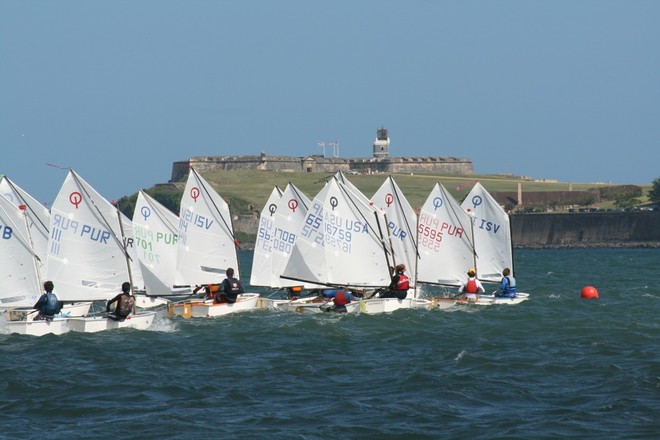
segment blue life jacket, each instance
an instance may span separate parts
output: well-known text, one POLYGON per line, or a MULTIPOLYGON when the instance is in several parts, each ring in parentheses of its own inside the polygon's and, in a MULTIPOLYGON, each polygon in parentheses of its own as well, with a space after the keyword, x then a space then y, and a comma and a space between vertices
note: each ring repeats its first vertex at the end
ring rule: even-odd
POLYGON ((46 295, 47 296, 46 301, 42 307, 41 312, 42 314, 51 316, 56 314, 60 312, 61 308, 60 303, 56 295, 51 292, 47 292, 46 295))
POLYGON ((516 279, 512 276, 504 276, 501 283, 501 288, 502 292, 495 295, 502 297, 515 297, 517 292, 516 287, 516 279))

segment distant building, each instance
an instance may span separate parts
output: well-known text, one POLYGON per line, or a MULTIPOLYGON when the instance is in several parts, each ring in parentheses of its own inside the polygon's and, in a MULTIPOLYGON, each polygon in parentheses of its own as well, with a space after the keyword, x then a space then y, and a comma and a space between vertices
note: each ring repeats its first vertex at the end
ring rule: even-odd
POLYGON ((281 156, 267 156, 263 150, 260 155, 216 156, 203 156, 193 157, 183 161, 174 162, 172 172, 171 181, 181 181, 188 175, 190 166, 201 172, 211 172, 221 170, 232 170, 245 169, 290 172, 324 172, 333 173, 339 171, 348 172, 352 170, 356 172, 367 174, 376 173, 385 173, 389 174, 402 173, 447 174, 467 175, 475 174, 471 160, 466 158, 446 157, 390 157, 390 140, 387 129, 381 127, 377 132, 377 137, 373 144, 373 158, 347 158, 333 157, 329 158, 319 155, 313 155, 301 157, 281 156))
POLYGON ((389 152, 390 140, 388 136, 388 130, 382 127, 377 130, 377 137, 373 144, 373 157, 378 158, 386 158, 389 156, 389 152))

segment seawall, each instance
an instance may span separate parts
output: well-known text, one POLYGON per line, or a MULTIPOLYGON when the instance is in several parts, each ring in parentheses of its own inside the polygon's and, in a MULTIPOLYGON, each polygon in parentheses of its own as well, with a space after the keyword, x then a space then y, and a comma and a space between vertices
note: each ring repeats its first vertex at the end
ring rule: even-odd
MULTIPOLYGON (((641 212, 570 213, 564 214, 515 214, 511 216, 511 225, 513 246, 519 248, 576 248, 599 247, 647 247, 660 248, 660 211, 641 212)), ((259 222, 257 214, 234 216, 234 230, 246 233, 256 235, 259 222)), ((246 243, 241 245, 249 249, 253 244, 246 243)))
POLYGON ((640 212, 612 212, 549 214, 515 214, 511 216, 512 239, 514 247, 546 248, 561 247, 660 247, 660 211, 642 211, 640 212))

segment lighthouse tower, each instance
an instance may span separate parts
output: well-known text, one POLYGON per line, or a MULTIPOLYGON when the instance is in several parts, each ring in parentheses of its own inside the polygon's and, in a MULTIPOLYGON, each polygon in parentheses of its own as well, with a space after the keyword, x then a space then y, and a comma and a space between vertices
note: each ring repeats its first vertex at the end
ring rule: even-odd
POLYGON ((382 127, 377 130, 377 137, 373 144, 373 157, 378 158, 385 158, 389 156, 389 152, 390 140, 388 136, 388 130, 382 127))

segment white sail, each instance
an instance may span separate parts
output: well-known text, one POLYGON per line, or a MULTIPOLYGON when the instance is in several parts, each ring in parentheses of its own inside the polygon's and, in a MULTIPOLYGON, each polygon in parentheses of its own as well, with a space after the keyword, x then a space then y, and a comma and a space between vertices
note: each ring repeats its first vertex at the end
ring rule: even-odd
POLYGON ((471 234, 471 223, 469 215, 463 210, 441 184, 436 183, 420 211, 418 219, 418 228, 417 235, 420 257, 418 265, 417 282, 422 283, 459 286, 466 277, 466 273, 469 268, 474 266, 473 249, 471 234))
POLYGON ((39 275, 39 269, 40 263, 39 258, 33 250, 28 231, 27 211, 20 209, 4 197, 0 197, 0 309, 22 307, 30 307, 35 304, 41 294, 41 281, 39 275))
POLYGON ((311 282, 304 282, 289 280, 281 278, 294 246, 299 232, 305 220, 308 210, 311 205, 311 200, 294 185, 289 182, 278 204, 274 217, 274 229, 273 274, 272 287, 287 287, 297 285, 301 285, 305 288, 316 288, 320 286, 311 282))
POLYGON ((179 218, 160 203, 140 189, 137 199, 133 216, 133 231, 135 238, 135 246, 147 294, 152 295, 166 295, 174 293, 177 245, 179 218))
POLYGON ((64 301, 89 300, 107 300, 121 291, 121 283, 131 280, 126 243, 131 240, 122 234, 124 216, 76 173, 70 170, 53 204, 51 211, 50 236, 48 252, 47 278, 53 281, 58 291, 58 297, 64 301))
POLYGON ((0 182, 0 194, 17 207, 21 207, 29 225, 28 235, 34 251, 41 261, 40 268, 42 278, 45 277, 49 233, 50 213, 49 209, 35 199, 28 193, 12 181, 5 175, 0 182))
POLYGON ((145 289, 145 285, 138 256, 134 234, 132 221, 125 215, 119 211, 118 212, 122 222, 121 231, 125 249, 129 256, 128 262, 130 266, 132 286, 136 289, 143 290, 145 289))
POLYGON ((289 259, 282 275, 289 279, 330 285, 360 287, 382 287, 390 284, 389 262, 384 251, 382 239, 385 229, 384 217, 381 213, 355 196, 353 192, 333 178, 325 186, 313 200, 301 229, 298 234, 289 259))
POLYGON ((250 285, 255 286, 272 287, 274 278, 273 267, 273 261, 274 221, 274 216, 278 208, 278 203, 282 196, 281 190, 275 185, 261 212, 260 217, 255 246, 251 271, 250 285))
POLYGON ((370 204, 371 200, 365 195, 352 183, 348 179, 341 170, 335 173, 335 177, 339 182, 345 186, 359 199, 366 204, 370 204))
POLYGON ((460 206, 473 217, 474 242, 476 253, 476 267, 479 278, 483 281, 499 282, 502 278, 501 271, 507 267, 513 272, 513 260, 510 222, 508 214, 503 209, 478 181, 460 206))
POLYGON ((235 238, 228 204, 195 170, 191 168, 181 201, 177 248, 177 260, 176 281, 178 285, 198 285, 212 283, 221 283, 225 278, 226 270, 229 266, 234 269, 236 278, 240 278, 235 238))
POLYGON ((417 225, 417 215, 392 177, 390 175, 371 198, 371 203, 385 214, 388 228, 388 239, 393 251, 393 264, 402 264, 406 265, 411 288, 414 288, 416 282, 417 248, 417 233, 415 229, 417 225))

